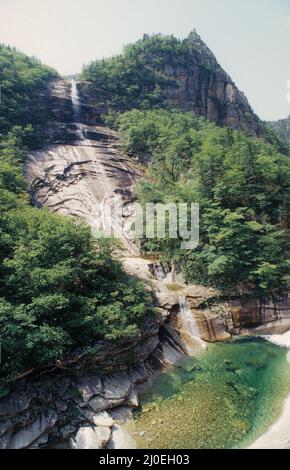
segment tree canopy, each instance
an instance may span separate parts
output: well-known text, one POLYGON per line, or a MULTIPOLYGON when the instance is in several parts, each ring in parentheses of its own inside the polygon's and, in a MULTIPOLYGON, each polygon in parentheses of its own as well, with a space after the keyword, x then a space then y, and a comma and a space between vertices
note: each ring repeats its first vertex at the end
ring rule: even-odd
POLYGON ((125 274, 120 264, 111 257, 112 246, 110 241, 94 239, 88 226, 76 219, 54 215, 45 210, 30 208, 26 182, 23 175, 23 163, 26 156, 22 138, 31 132, 31 127, 25 128, 13 127, 5 138, 0 138, 0 334, 2 357, 0 368, 0 379, 10 379, 24 370, 50 364, 62 359, 65 355, 74 349, 81 347, 83 352, 90 354, 99 340, 112 341, 138 334, 144 318, 152 312, 152 296, 136 281, 125 274))
POLYGON ((0 114, 0 133, 7 133, 11 127, 15 125, 39 124, 40 115, 39 108, 39 93, 48 85, 49 81, 58 77, 58 73, 53 69, 44 65, 36 58, 28 56, 14 49, 4 45, 0 45, 0 81, 1 91, 0 114))
POLYGON ((238 131, 218 127, 189 113, 162 110, 150 111, 133 110, 115 118, 124 142, 125 149, 139 158, 151 157, 146 178, 139 184, 139 196, 142 202, 177 202, 200 203, 200 243, 198 248, 192 251, 180 250, 180 240, 144 240, 144 248, 150 251, 161 251, 165 257, 181 262, 187 281, 217 287, 230 293, 254 291, 264 294, 271 291, 281 291, 289 286, 289 251, 290 165, 289 156, 280 153, 275 146, 258 139, 251 138, 238 131))

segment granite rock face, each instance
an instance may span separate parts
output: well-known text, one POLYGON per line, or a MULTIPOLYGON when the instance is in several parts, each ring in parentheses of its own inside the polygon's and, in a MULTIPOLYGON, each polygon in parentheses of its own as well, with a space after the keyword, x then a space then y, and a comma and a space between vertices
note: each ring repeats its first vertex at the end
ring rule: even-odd
POLYGON ((246 133, 255 136, 263 135, 263 129, 258 117, 254 113, 245 95, 240 91, 227 73, 222 68, 217 61, 214 55, 194 30, 187 39, 188 43, 192 46, 192 56, 191 61, 184 66, 175 66, 169 63, 163 66, 159 71, 172 80, 172 85, 164 89, 164 94, 173 108, 178 108, 184 111, 193 111, 197 116, 201 116, 218 124, 245 131, 246 133))
POLYGON ((290 298, 286 296, 282 296, 277 298, 261 299, 253 297, 242 297, 235 300, 223 301, 216 298, 210 307, 204 307, 204 301, 207 297, 196 297, 194 298, 189 296, 188 299, 191 307, 192 315, 195 317, 200 336, 204 340, 208 342, 224 341, 246 332, 258 334, 285 333, 290 327, 290 298))
MULTIPOLYGON (((248 134, 254 136, 264 135, 263 124, 255 114, 244 94, 239 90, 231 78, 218 63, 214 55, 196 32, 192 31, 185 41, 189 51, 186 63, 170 60, 166 52, 158 51, 156 57, 143 58, 146 67, 164 79, 161 85, 161 94, 170 107, 184 111, 193 112, 198 116, 207 118, 219 125, 226 126, 244 131, 248 134)), ((101 114, 108 111, 114 97, 104 89, 97 87, 91 82, 82 81, 78 84, 80 92, 82 105, 82 118, 84 122, 94 123, 99 122, 101 114)))

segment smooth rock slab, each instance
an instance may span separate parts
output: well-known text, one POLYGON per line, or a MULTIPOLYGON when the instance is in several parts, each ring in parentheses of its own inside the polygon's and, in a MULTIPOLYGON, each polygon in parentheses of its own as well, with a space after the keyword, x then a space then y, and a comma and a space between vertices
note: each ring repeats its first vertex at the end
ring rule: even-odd
POLYGON ((131 387, 131 383, 129 379, 127 374, 118 373, 120 374, 113 374, 105 378, 103 383, 104 387, 104 398, 108 400, 119 402, 125 399, 128 395, 131 387))
POLYGON ((96 426, 99 426, 112 427, 114 423, 114 421, 105 410, 104 412, 94 415, 93 420, 93 421, 96 426))
POLYGON ((57 421, 58 417, 56 413, 52 409, 39 416, 35 422, 25 428, 14 435, 8 447, 8 448, 13 449, 19 449, 27 447, 43 435, 45 431, 53 427, 57 421))
POLYGON ((98 438, 95 432, 92 428, 88 427, 84 427, 79 429, 76 436, 75 441, 75 446, 73 446, 77 449, 99 449, 102 447, 101 442, 98 438))
POLYGON ((111 435, 111 431, 110 427, 99 426, 95 428, 94 431, 96 435, 97 439, 103 449, 106 446, 109 440, 111 435))
POLYGON ((112 429, 112 433, 111 438, 108 444, 108 448, 111 449, 136 449, 137 447, 136 443, 132 436, 122 427, 116 424, 115 424, 112 429))

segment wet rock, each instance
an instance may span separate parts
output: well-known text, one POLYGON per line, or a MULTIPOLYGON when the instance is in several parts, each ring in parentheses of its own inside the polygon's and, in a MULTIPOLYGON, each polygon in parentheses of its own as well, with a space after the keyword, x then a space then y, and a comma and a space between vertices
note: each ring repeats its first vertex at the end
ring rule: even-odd
POLYGON ((63 412, 65 412, 67 410, 68 406, 66 402, 67 401, 61 400, 56 400, 55 404, 58 411, 63 412))
POLYGON ((62 377, 56 381, 56 384, 58 391, 59 396, 64 397, 64 396, 68 391, 72 383, 70 379, 66 377, 62 377))
POLYGON ((2 421, 0 424, 0 436, 1 436, 7 432, 7 431, 13 427, 13 423, 12 421, 8 419, 7 421, 2 421))
POLYGON ((71 424, 68 424, 64 426, 59 430, 59 434, 62 439, 66 440, 75 434, 75 426, 71 424))
POLYGON ((0 449, 5 449, 9 448, 9 444, 11 440, 13 433, 12 429, 11 429, 8 431, 0 437, 0 449))
POLYGON ((90 400, 88 404, 91 409, 96 413, 102 412, 103 411, 110 407, 110 402, 101 397, 95 397, 90 400))
POLYGON ((49 438, 49 434, 47 433, 46 433, 41 436, 28 447, 30 449, 36 449, 47 444, 49 438))
POLYGON ((117 424, 124 424, 128 422, 133 420, 133 413, 131 408, 127 407, 117 407, 111 411, 111 415, 115 422, 117 422, 117 424))
POLYGON ((41 383, 36 389, 36 394, 35 398, 37 402, 42 404, 43 405, 48 405, 52 403, 54 396, 53 384, 51 380, 50 381, 46 381, 41 383))
POLYGON ((148 377, 148 372, 144 363, 140 363, 142 364, 133 365, 130 370, 130 377, 132 378, 132 382, 137 385, 137 384, 141 384, 147 381, 148 377))

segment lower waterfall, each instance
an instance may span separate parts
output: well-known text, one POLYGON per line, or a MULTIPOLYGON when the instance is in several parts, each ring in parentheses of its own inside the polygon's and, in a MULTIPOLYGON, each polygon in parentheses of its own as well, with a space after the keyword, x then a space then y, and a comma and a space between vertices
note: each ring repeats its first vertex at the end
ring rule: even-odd
MULTIPOLYGON (((180 311, 180 315, 182 323, 182 326, 187 335, 200 343, 205 350, 206 347, 206 343, 201 339, 197 325, 196 321, 192 313, 188 302, 186 298, 184 297, 180 297, 179 299, 180 311)), ((188 349, 188 353, 190 354, 191 350, 190 346, 188 349)), ((193 351, 194 353, 194 348, 193 351)))

